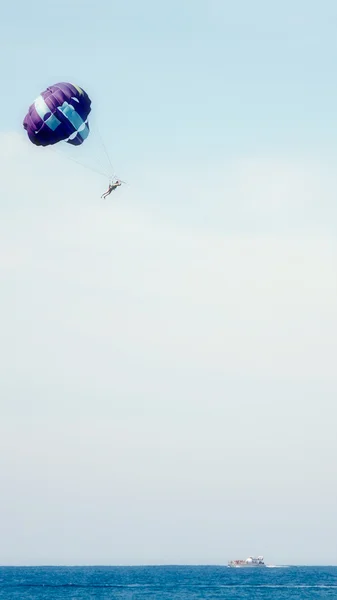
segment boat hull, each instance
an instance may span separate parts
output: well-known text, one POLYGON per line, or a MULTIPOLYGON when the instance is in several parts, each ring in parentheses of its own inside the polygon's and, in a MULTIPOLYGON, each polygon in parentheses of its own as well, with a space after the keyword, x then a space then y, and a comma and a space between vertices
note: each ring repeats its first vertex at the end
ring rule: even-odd
POLYGON ((264 568, 267 566, 264 564, 257 564, 259 565, 252 564, 245 564, 241 565, 233 564, 228 564, 228 567, 233 568, 264 568))

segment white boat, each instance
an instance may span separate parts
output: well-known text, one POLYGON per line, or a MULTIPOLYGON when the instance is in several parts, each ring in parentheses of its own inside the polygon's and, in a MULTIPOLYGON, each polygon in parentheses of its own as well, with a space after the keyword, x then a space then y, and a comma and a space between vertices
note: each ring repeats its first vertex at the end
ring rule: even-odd
POLYGON ((240 559, 236 560, 232 560, 228 562, 228 567, 235 568, 244 568, 265 567, 264 558, 263 556, 259 556, 256 558, 251 556, 244 560, 240 559))

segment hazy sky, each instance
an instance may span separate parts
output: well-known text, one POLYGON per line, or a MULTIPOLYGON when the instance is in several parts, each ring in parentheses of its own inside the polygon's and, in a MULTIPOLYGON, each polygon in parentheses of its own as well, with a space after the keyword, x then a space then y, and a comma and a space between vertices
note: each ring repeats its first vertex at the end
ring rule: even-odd
POLYGON ((268 563, 336 563, 337 347, 337 154, 336 3, 332 1, 172 1, 167 5, 148 1, 28 3, 5 3, 0 22, 1 93, 0 98, 0 502, 0 564, 103 564, 226 563, 228 559, 262 553, 268 563), (31 145, 21 125, 28 106, 45 87, 59 81, 72 81, 83 87, 93 100, 92 133, 85 144, 71 153, 93 167, 108 168, 98 132, 102 132, 118 175, 129 183, 104 201, 99 200, 108 183, 103 177, 68 160, 65 146, 59 154, 31 145))

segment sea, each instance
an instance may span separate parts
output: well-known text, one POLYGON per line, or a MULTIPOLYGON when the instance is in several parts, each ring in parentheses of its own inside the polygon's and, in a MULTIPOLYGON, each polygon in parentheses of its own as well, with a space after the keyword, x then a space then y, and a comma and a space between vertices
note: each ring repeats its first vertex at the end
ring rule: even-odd
POLYGON ((165 600, 289 600, 314 600, 337 599, 337 567, 283 567, 247 569, 231 569, 226 566, 177 566, 101 567, 0 567, 0 600, 165 600))

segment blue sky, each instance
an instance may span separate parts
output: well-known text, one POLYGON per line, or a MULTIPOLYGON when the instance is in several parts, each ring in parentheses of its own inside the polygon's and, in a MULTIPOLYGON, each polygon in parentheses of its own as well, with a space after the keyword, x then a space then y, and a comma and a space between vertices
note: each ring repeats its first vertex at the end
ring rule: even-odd
POLYGON ((315 145, 319 147, 335 145, 335 129, 333 123, 336 101, 336 83, 333 75, 336 61, 335 31, 336 9, 333 3, 282 2, 272 8, 268 2, 238 2, 234 4, 220 2, 172 3, 165 7, 153 2, 127 2, 61 3, 54 10, 39 2, 35 3, 33 12, 29 4, 7 4, 1 24, 2 76, 3 85, 1 119, 2 128, 18 129, 18 115, 24 113, 28 101, 51 82, 61 80, 75 80, 89 90, 109 141, 115 143, 122 160, 138 161, 139 154, 160 157, 171 163, 180 160, 203 163, 223 155, 288 147, 296 150, 315 145))
POLYGON ((0 23, 0 60, 2 79, 0 102, 0 156, 3 164, 0 185, 0 409, 0 526, 5 542, 0 552, 0 564, 69 564, 222 563, 233 557, 264 553, 267 562, 327 564, 335 553, 337 488, 335 482, 336 360, 337 319, 336 162, 336 7, 334 2, 209 2, 159 3, 150 2, 77 2, 5 4, 0 23), (72 81, 87 90, 93 103, 91 135, 84 146, 71 152, 92 166, 106 161, 97 130, 98 124, 118 175, 129 183, 104 202, 99 199, 107 183, 100 175, 67 160, 67 147, 57 154, 31 145, 21 125, 28 106, 45 87, 57 81, 72 81))

